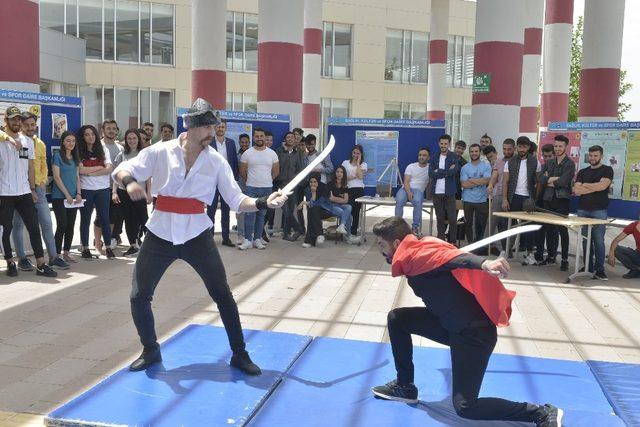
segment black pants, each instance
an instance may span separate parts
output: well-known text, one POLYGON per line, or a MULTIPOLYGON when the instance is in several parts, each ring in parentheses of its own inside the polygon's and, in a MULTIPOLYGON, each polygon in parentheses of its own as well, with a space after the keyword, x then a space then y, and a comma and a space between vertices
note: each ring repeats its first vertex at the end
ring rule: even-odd
POLYGON ((447 227, 445 220, 448 219, 449 227, 449 242, 455 244, 457 236, 457 215, 455 195, 433 194, 433 200, 434 208, 436 213, 437 221, 437 237, 442 240, 447 240, 445 235, 447 227))
POLYGON ((285 203, 282 208, 283 218, 283 236, 288 236, 293 228, 294 233, 295 232, 302 234, 304 234, 304 227, 299 221, 297 215, 297 205, 299 201, 296 195, 296 190, 289 197, 285 203))
MULTIPOLYGON (((533 251, 533 248, 535 240, 535 232, 528 232, 520 235, 520 246, 529 252, 533 251)), ((530 198, 529 197, 516 194, 514 194, 510 203, 510 211, 516 212, 524 210, 523 203, 530 198)))
POLYGON ((65 208, 64 203, 64 199, 52 199, 52 205, 56 221, 56 229, 54 237, 55 237, 56 250, 58 254, 62 253, 62 250, 68 252, 71 247, 74 235, 74 231, 77 214, 79 208, 65 208))
POLYGON ((632 271, 636 271, 640 270, 640 252, 635 249, 629 247, 617 246, 614 253, 615 257, 619 261, 627 268, 632 271))
POLYGON ((119 198, 121 202, 119 208, 122 214, 126 230, 127 237, 130 245, 134 245, 136 243, 141 231, 141 227, 146 223, 147 211, 146 199, 135 201, 131 200, 126 190, 118 189, 119 198))
POLYGON ((306 233, 304 242, 315 246, 317 237, 323 234, 322 223, 322 215, 324 211, 322 207, 315 205, 317 206, 312 207, 307 210, 307 222, 306 233))
MULTIPOLYGON (((562 260, 567 260, 569 251, 569 237, 568 230, 565 226, 549 225, 544 225, 548 255, 549 258, 556 258, 558 250, 559 239, 561 244, 561 256, 562 260)), ((562 214, 567 215, 570 213, 570 199, 562 199, 554 198, 550 201, 545 201, 545 209, 562 214)))
POLYGON ((349 203, 352 207, 352 223, 350 233, 355 236, 357 235, 358 231, 361 209, 363 204, 355 202, 356 199, 364 196, 364 188, 360 187, 356 187, 352 188, 348 188, 349 203))
POLYGON ((42 258, 44 255, 37 212, 30 192, 28 194, 16 196, 0 196, 0 224, 3 228, 2 239, 5 260, 9 260, 13 257, 10 237, 13 225, 14 212, 17 211, 25 226, 29 234, 30 242, 36 258, 42 258))
POLYGON ((235 353, 245 351, 245 344, 237 306, 227 282, 225 270, 212 236, 208 229, 196 237, 180 245, 176 245, 148 232, 135 263, 130 300, 133 319, 142 344, 146 348, 158 348, 151 303, 155 288, 166 270, 175 260, 182 259, 192 266, 204 282, 209 294, 217 306, 228 337, 231 349, 235 353))
POLYGON ((221 217, 221 232, 223 240, 229 239, 230 231, 230 208, 229 206, 220 195, 217 190, 212 204, 213 205, 207 206, 207 214, 211 220, 214 224, 214 227, 211 228, 211 233, 214 234, 215 220, 215 216, 218 204, 218 202, 220 203, 221 217))
POLYGON ((478 398, 479 393, 487 365, 497 340, 497 334, 495 325, 472 328, 468 327, 457 333, 451 333, 440 324, 439 319, 424 307, 396 308, 388 313, 388 329, 399 383, 410 383, 414 382, 413 347, 411 334, 420 335, 444 345, 450 346, 452 367, 452 393, 453 405, 458 415, 464 418, 479 420, 535 421, 538 407, 524 402, 515 402, 497 398, 478 398))
MULTIPOLYGON (((303 210, 296 210, 296 216, 297 222, 299 225, 301 234, 304 234, 306 232, 305 225, 305 220, 303 210)), ((295 191, 296 199, 299 202, 304 199, 306 184, 304 186, 302 185, 298 186, 295 191)), ((307 183, 308 185, 308 180, 307 183)))
POLYGON ((488 208, 488 202, 478 203, 464 202, 463 205, 464 209, 465 227, 465 233, 467 242, 472 243, 480 240, 484 238, 485 229, 489 213, 488 208), (474 225, 475 227, 475 235, 474 232, 474 225))

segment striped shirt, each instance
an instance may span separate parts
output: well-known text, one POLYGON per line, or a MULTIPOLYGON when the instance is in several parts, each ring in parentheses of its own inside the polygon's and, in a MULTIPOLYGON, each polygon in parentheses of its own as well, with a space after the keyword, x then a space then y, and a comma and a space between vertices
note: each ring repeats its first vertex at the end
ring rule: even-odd
POLYGON ((34 143, 32 139, 19 133, 14 139, 19 139, 23 147, 21 151, 16 150, 14 146, 6 141, 0 142, 0 196, 18 196, 31 193, 28 175, 29 160, 34 160, 35 156, 34 143), (21 155, 27 158, 20 158, 21 155))

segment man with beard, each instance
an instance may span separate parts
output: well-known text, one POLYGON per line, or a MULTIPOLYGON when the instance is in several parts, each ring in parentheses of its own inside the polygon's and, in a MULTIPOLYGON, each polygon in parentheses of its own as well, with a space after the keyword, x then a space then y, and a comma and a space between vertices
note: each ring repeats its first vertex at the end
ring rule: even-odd
POLYGON ((387 323, 397 375, 395 379, 384 385, 373 388, 372 393, 379 398, 409 403, 418 403, 418 391, 414 383, 414 375, 412 333, 451 347, 452 394, 453 406, 458 415, 466 419, 534 422, 537 426, 552 427, 559 426, 563 412, 549 403, 543 406, 491 397, 478 397, 485 371, 497 340, 497 326, 508 326, 511 310, 511 304, 516 292, 506 290, 497 276, 506 276, 510 268, 506 260, 501 258, 491 261, 461 250, 430 235, 420 240, 411 234, 409 226, 401 217, 391 217, 375 225, 373 229, 378 247, 391 267, 392 277, 406 276, 408 284, 427 307, 408 307, 392 309, 388 314, 387 323))
POLYGON ((487 186, 491 177, 491 167, 488 162, 480 160, 481 153, 479 144, 472 144, 469 149, 470 162, 463 166, 461 170, 461 185, 463 189, 462 197, 464 210, 465 224, 465 233, 467 242, 472 243, 482 239, 484 235, 488 214, 488 199, 487 186), (474 224, 475 226, 475 235, 474 232, 474 224))
MULTIPOLYGON (((314 134, 309 134, 304 138, 304 142, 306 149, 307 154, 303 160, 303 166, 305 167, 313 161, 320 153, 316 148, 317 139, 314 134)), ((332 174, 334 169, 333 164, 329 154, 312 172, 317 172, 321 174, 321 182, 328 185, 328 177, 332 174)))
MULTIPOLYGON (((515 150, 515 140, 508 138, 503 141, 502 147, 503 153, 503 158, 497 159, 493 166, 492 177, 487 188, 489 194, 492 198, 492 212, 498 212, 502 211, 502 186, 505 163, 514 156, 515 150)), ((506 230, 507 226, 507 220, 504 218, 498 218, 496 217, 494 221, 492 218, 489 234, 493 235, 496 228, 500 232, 506 230)), ((501 240, 501 250, 506 252, 506 240, 501 240)))
MULTIPOLYGON (((291 132, 287 132, 284 142, 276 151, 279 160, 280 172, 276 179, 276 184, 278 188, 282 188, 292 180, 303 168, 303 157, 296 148, 295 143, 295 135, 291 132)), ((283 240, 295 241, 303 234, 305 234, 304 225, 304 218, 302 225, 296 214, 296 208, 299 201, 299 190, 301 186, 304 191, 305 184, 302 184, 294 189, 294 195, 290 196, 287 202, 283 207, 283 240)))
POLYGON ((134 158, 119 165, 112 175, 127 191, 132 200, 144 200, 146 196, 144 186, 139 183, 153 177, 151 191, 157 199, 155 208, 147 225, 148 232, 135 264, 130 302, 133 319, 144 349, 141 355, 129 366, 131 371, 143 370, 162 359, 155 331, 151 301, 156 287, 168 267, 177 259, 182 259, 192 266, 203 280, 209 294, 217 305, 233 352, 230 364, 249 375, 258 375, 262 372, 247 354, 237 306, 227 282, 224 267, 210 231, 213 224, 205 212, 206 205, 211 205, 217 189, 234 211, 254 212, 267 206, 280 207, 286 200, 286 196, 276 193, 264 197, 250 198, 240 191, 229 164, 210 145, 214 137, 214 127, 220 122, 208 101, 198 98, 183 118, 187 131, 176 139, 144 149, 134 158))
POLYGON ((447 226, 446 222, 448 219, 449 227, 449 242, 456 242, 457 232, 456 187, 456 176, 460 168, 458 157, 456 154, 450 151, 451 137, 446 134, 439 137, 439 154, 430 159, 429 168, 429 173, 432 197, 437 218, 437 234, 439 238, 444 240, 447 226))
MULTIPOLYGON (((607 219, 607 213, 609 201, 609 189, 614 177, 613 167, 602 164, 603 148, 597 144, 588 148, 588 160, 590 165, 578 172, 574 188, 574 193, 579 196, 577 216, 600 219, 607 219)), ((596 225, 592 227, 590 259, 584 261, 589 271, 594 272, 594 279, 608 280, 604 271, 605 251, 605 225, 596 225)), ((583 247, 586 251, 586 241, 583 241, 583 247)), ((586 238, 586 229, 582 233, 586 238)))
POLYGON ((428 164, 430 156, 429 148, 421 147, 418 153, 418 162, 409 164, 405 169, 403 185, 396 194, 396 198, 395 215, 402 218, 404 207, 408 200, 413 205, 413 213, 412 232, 417 235, 421 235, 422 217, 422 207, 425 195, 425 191, 429 178, 429 169, 428 164))

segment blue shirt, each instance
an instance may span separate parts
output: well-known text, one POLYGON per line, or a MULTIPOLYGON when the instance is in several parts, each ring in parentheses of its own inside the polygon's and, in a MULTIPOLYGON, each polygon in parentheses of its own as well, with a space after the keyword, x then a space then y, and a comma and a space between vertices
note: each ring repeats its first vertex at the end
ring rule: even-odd
MULTIPOLYGON (((69 163, 64 162, 61 157, 60 152, 56 152, 53 157, 52 164, 59 167, 60 171, 60 177, 70 196, 74 199, 78 191, 77 186, 77 177, 78 165, 72 160, 68 160, 69 163)), ((64 199, 65 197, 62 191, 58 187, 54 181, 52 188, 51 197, 53 199, 64 199)))
MULTIPOLYGON (((461 170, 460 181, 463 182, 472 179, 490 178, 492 173, 491 165, 485 161, 480 161, 475 165, 471 162, 470 162, 463 166, 461 170)), ((462 199, 464 202, 477 203, 482 203, 486 202, 488 198, 487 185, 481 185, 470 188, 463 188, 462 193, 462 199)))

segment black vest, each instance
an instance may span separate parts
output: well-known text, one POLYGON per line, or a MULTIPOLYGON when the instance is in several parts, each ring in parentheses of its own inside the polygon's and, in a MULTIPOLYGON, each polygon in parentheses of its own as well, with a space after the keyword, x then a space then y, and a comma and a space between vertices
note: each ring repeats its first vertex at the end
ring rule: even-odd
MULTIPOLYGON (((507 199, 509 203, 512 203, 513 195, 515 194, 521 162, 522 159, 516 154, 509 160, 508 164, 509 180, 507 192, 507 199)), ((526 164, 527 166, 527 188, 529 193, 529 197, 535 198, 536 171, 538 162, 536 156, 532 155, 528 155, 526 164)))

